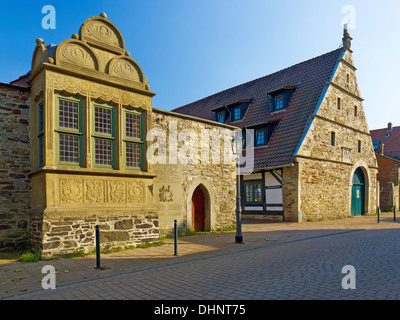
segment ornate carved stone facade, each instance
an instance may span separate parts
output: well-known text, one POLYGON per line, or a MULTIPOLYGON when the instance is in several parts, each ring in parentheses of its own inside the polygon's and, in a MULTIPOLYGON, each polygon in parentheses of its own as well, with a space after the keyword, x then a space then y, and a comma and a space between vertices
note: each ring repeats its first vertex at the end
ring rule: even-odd
MULTIPOLYGON (((116 26, 102 13, 85 21, 77 34, 57 45, 46 45, 42 39, 37 39, 32 60, 31 72, 14 85, 7 85, 11 91, 0 89, 0 136, 2 141, 12 141, 9 147, 12 157, 0 152, 0 197, 2 204, 0 215, 0 244, 6 249, 17 247, 28 248, 27 243, 46 257, 82 250, 88 252, 95 248, 95 226, 99 224, 101 248, 105 249, 120 248, 158 240, 160 230, 167 232, 173 228, 173 220, 177 219, 181 228, 192 228, 191 207, 193 179, 203 178, 200 184, 205 193, 206 221, 204 227, 208 230, 232 225, 234 211, 229 204, 234 203, 234 165, 218 166, 210 164, 186 166, 179 163, 150 165, 147 152, 152 142, 145 137, 153 127, 164 128, 165 121, 175 121, 196 132, 205 127, 219 130, 230 139, 234 128, 218 124, 159 111, 153 116, 152 99, 154 95, 140 66, 125 48, 125 41, 116 26), (24 88, 18 88, 19 82, 24 82, 24 88), (13 98, 19 92, 21 96, 13 98)), ((190 145, 190 149, 197 153, 202 145, 190 145)))

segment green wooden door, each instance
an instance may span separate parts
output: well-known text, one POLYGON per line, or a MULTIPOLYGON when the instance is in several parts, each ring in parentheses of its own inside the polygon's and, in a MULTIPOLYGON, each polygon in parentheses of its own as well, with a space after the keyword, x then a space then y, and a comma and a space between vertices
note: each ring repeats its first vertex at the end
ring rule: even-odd
POLYGON ((352 193, 351 210, 351 214, 354 216, 361 216, 364 212, 365 189, 364 176, 364 175, 361 169, 360 168, 355 171, 353 179, 352 193))

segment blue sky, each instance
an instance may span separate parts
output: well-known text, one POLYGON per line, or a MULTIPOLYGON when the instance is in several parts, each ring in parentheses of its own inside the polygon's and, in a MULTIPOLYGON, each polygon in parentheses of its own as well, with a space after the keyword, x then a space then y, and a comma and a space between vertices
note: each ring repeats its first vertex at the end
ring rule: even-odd
POLYGON ((3 14, 0 20, 0 33, 3 44, 0 54, 0 82, 8 83, 29 71, 36 38, 43 38, 46 44, 57 44, 78 32, 81 25, 87 18, 106 12, 109 18, 120 30, 124 37, 127 49, 143 69, 153 91, 157 94, 153 100, 153 107, 170 110, 228 88, 266 75, 333 50, 340 46, 343 31, 341 22, 351 13, 342 11, 343 7, 349 5, 354 8, 355 28, 351 29, 353 56, 368 123, 370 129, 383 128, 391 121, 395 126, 400 126, 400 103, 395 97, 398 89, 400 70, 400 1, 342 0, 283 0, 279 1, 265 0, 163 0, 63 1, 15 0, 2 2, 1 6, 3 14), (56 30, 43 30, 42 25, 42 8, 47 4, 56 8, 56 30))

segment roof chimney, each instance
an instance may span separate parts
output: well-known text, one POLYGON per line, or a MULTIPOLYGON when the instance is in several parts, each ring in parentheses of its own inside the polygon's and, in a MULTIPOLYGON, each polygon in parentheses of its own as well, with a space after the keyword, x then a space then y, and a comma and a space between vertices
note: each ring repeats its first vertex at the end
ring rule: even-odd
POLYGON ((388 124, 388 129, 387 127, 388 132, 392 132, 393 129, 392 124, 390 121, 388 124))
POLYGON ((342 42, 343 40, 343 48, 351 51, 351 43, 352 37, 350 35, 348 31, 348 24, 344 24, 344 28, 343 37, 342 42))

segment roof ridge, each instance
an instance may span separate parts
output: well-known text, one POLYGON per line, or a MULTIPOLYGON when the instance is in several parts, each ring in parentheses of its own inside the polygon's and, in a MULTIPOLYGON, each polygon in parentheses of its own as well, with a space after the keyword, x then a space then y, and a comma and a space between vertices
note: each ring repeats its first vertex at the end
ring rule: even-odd
POLYGON ((290 66, 274 72, 255 79, 236 85, 218 92, 209 95, 205 97, 198 100, 193 101, 177 108, 172 109, 174 110, 178 110, 182 108, 186 107, 194 103, 198 103, 199 102, 207 99, 216 95, 221 94, 225 92, 253 82, 260 81, 260 80, 274 75, 289 69, 311 61, 333 53, 333 52, 338 51, 345 50, 341 47, 340 47, 336 49, 309 59, 303 61, 290 66))

